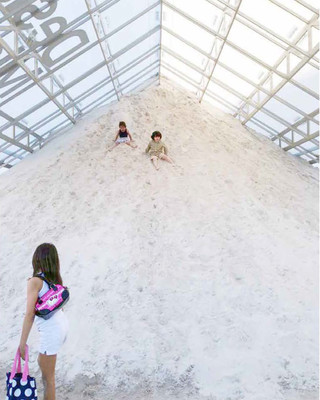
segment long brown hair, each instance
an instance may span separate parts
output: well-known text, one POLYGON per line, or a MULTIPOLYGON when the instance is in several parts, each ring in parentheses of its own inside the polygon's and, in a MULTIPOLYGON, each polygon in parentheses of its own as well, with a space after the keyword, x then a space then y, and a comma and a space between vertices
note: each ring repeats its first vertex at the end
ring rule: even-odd
POLYGON ((60 273, 60 265, 58 253, 56 248, 53 244, 49 243, 43 243, 37 247, 34 253, 32 261, 33 267, 33 277, 40 273, 44 274, 46 279, 51 282, 62 285, 62 279, 60 273))

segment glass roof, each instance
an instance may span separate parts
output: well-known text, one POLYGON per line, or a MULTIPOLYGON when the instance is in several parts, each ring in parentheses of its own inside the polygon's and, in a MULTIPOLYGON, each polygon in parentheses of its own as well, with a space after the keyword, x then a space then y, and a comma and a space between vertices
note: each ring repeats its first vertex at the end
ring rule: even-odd
POLYGON ((199 0, 195 1, 175 0, 59 0, 0 0, 0 172, 13 166, 27 155, 40 148, 51 137, 63 129, 76 123, 79 118, 97 107, 119 99, 123 95, 149 83, 160 82, 161 76, 165 76, 193 92, 200 102, 205 100, 238 118, 245 126, 267 136, 285 150, 318 166, 319 156, 319 77, 318 73, 319 45, 318 7, 316 0, 199 0))

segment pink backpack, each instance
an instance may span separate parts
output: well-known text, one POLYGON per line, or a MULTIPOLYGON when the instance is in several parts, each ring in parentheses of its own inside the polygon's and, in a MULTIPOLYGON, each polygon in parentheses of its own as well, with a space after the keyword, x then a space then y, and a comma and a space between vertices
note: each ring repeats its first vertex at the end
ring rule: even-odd
POLYGON ((54 284, 48 281, 41 275, 36 275, 41 279, 47 283, 50 289, 42 296, 38 300, 35 306, 35 314, 40 317, 46 320, 50 318, 63 306, 68 302, 70 296, 68 288, 64 286, 58 284, 54 284))

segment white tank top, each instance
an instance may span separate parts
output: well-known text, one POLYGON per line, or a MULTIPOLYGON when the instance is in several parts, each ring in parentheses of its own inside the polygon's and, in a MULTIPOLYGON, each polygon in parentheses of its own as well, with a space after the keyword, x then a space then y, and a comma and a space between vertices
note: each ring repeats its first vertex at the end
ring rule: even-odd
POLYGON ((39 298, 43 296, 49 289, 49 285, 44 281, 42 281, 42 287, 38 294, 38 296, 39 298))

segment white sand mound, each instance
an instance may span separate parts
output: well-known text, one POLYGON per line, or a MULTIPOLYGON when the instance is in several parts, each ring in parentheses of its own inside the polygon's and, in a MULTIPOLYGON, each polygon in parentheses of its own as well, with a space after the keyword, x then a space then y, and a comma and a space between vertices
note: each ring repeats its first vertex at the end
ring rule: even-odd
MULTIPOLYGON (((34 249, 42 242, 53 242, 60 252, 62 275, 71 290, 71 300, 65 310, 70 322, 69 338, 58 358, 57 371, 58 399, 156 399, 269 400, 317 398, 317 331, 318 199, 317 170, 285 153, 267 139, 250 133, 229 115, 200 104, 186 93, 165 85, 123 98, 118 103, 100 110, 0 177, 1 258, 0 293, 0 343, 2 382, 4 371, 9 369, 19 340, 25 305, 26 278, 32 275, 31 259, 34 249), (177 167, 161 161, 159 172, 154 169, 144 151, 153 130, 160 130, 177 167), (122 145, 108 153, 119 120, 125 120, 136 141, 137 149, 122 145)), ((37 333, 35 327, 30 336, 32 373, 39 377, 37 362, 37 333)))

